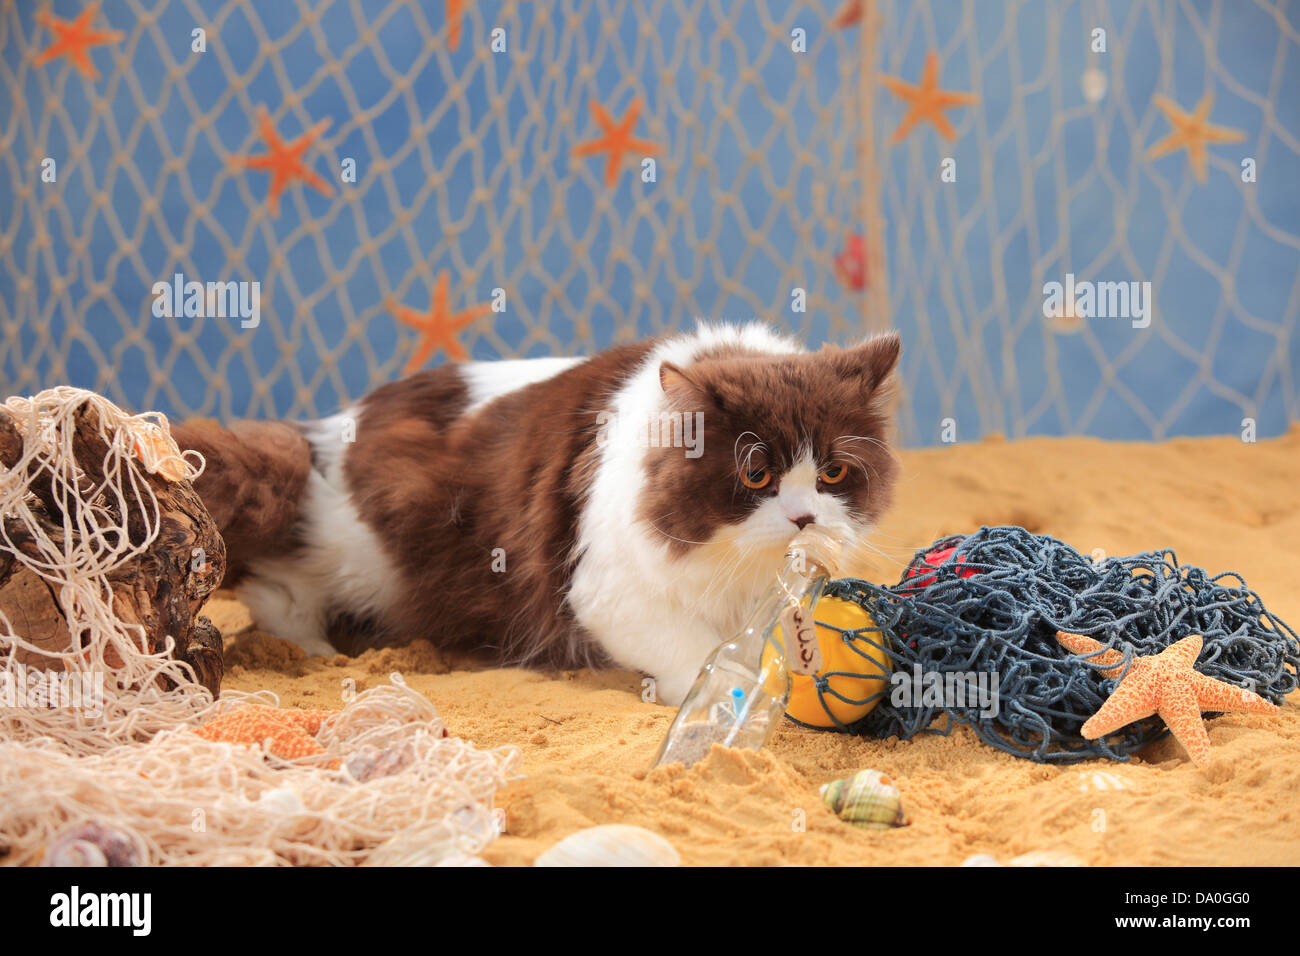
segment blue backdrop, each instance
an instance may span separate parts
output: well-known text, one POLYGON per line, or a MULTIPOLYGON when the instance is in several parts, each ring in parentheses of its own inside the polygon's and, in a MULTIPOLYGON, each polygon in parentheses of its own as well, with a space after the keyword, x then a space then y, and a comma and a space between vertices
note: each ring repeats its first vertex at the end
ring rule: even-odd
POLYGON ((890 321, 905 336, 905 439, 935 443, 943 418, 956 418, 963 436, 1082 433, 1124 439, 1240 431, 1242 417, 1258 418, 1260 435, 1277 434, 1300 415, 1300 238, 1300 11, 1266 3, 878 3, 874 24, 834 25, 844 2, 470 3, 451 24, 445 2, 105 2, 92 26, 121 35, 89 51, 99 77, 86 78, 67 56, 36 64, 56 38, 37 10, 70 22, 90 5, 77 1, 19 2, 0 5, 0 383, 8 394, 68 381, 105 392, 123 404, 181 415, 312 417, 400 374, 419 336, 392 315, 392 304, 426 310, 439 273, 448 273, 452 311, 470 308, 503 288, 509 306, 459 333, 474 358, 578 353, 711 318, 762 318, 793 329, 810 343, 845 341, 890 321), (1155 301, 1149 329, 1111 318, 1060 324, 1044 319, 1042 285, 1070 274, 1092 281, 1151 281, 1155 301), (150 287, 178 272, 195 281, 260 281, 263 321, 247 330, 231 319, 154 317, 150 287), (940 60, 940 87, 977 94, 979 103, 947 111, 959 135, 951 144, 926 123, 890 146, 908 105, 878 82, 861 82, 864 51, 876 72, 918 84, 929 51, 940 60), (302 160, 333 185, 331 196, 293 181, 270 216, 267 173, 239 168, 233 158, 267 152, 256 123, 262 104, 285 141, 327 118, 331 124, 302 160), (1209 146, 1208 182, 1197 183, 1185 149, 1151 160, 1145 153, 1171 129, 1151 100, 1161 93, 1187 112, 1212 93, 1212 123, 1242 131, 1243 142, 1209 146), (635 135, 658 145, 656 180, 642 181, 639 153, 626 159, 612 188, 604 183, 605 156, 575 157, 574 147, 601 134, 589 108, 595 99, 618 121, 639 101, 635 135), (859 290, 845 284, 833 261, 856 233, 886 267, 859 290), (1106 83, 1103 96, 1085 96, 1085 71, 1106 83), (807 312, 791 311, 793 288, 808 291, 807 312), (1240 161, 1254 159, 1258 181, 1242 182, 1240 161), (45 157, 57 161, 56 182, 40 178, 45 157), (357 182, 340 181, 344 160, 356 161, 357 182), (944 159, 955 159, 956 181, 941 181, 944 159), (1093 52, 1095 27, 1106 30, 1106 52, 1093 52), (195 27, 205 30, 206 52, 192 50, 195 27), (505 50, 492 51, 493 28, 504 29, 505 50))

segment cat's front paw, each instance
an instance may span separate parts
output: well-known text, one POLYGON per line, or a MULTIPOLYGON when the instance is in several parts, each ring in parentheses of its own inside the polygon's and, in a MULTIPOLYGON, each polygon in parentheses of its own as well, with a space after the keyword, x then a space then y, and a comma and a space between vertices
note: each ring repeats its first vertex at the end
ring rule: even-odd
POLYGON ((678 675, 671 675, 664 677, 652 677, 653 684, 650 689, 652 701, 666 706, 679 707, 685 698, 694 682, 695 674, 693 673, 688 676, 678 675))

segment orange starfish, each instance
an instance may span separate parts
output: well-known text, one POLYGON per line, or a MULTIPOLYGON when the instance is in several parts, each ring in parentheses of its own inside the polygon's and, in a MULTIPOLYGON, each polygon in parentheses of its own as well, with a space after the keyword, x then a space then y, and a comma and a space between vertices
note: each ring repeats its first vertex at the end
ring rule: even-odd
MULTIPOLYGON (((1205 767, 1209 762, 1210 740, 1200 713, 1236 711, 1273 714, 1277 712, 1276 706, 1248 690, 1207 676, 1194 670, 1193 666, 1202 649, 1203 639, 1198 635, 1191 635, 1176 642, 1156 656, 1134 656, 1129 668, 1104 704, 1082 727, 1082 735, 1088 739, 1097 739, 1135 721, 1158 714, 1198 767, 1205 767)), ((1100 666, 1101 673, 1110 680, 1120 676, 1123 654, 1083 635, 1057 631, 1057 640, 1074 654, 1098 654, 1089 661, 1100 666)))
POLYGON ((645 154, 655 154, 662 148, 653 142, 635 138, 631 134, 640 110, 639 100, 633 100, 621 122, 616 125, 600 104, 594 100, 590 104, 592 115, 604 132, 602 136, 578 145, 573 149, 574 155, 583 156, 608 151, 609 155, 606 164, 606 185, 613 188, 624 152, 639 152, 645 154))
POLYGON ((315 736, 325 724, 338 715, 339 711, 317 710, 284 710, 262 705, 249 705, 228 712, 210 721, 195 731, 197 735, 207 740, 247 746, 264 746, 267 753, 284 760, 291 760, 325 753, 324 748, 316 741, 315 736))
POLYGON ((300 158, 319 136, 329 127, 331 120, 327 118, 318 122, 299 138, 288 144, 281 141, 271 121, 265 106, 259 106, 258 115, 259 130, 270 151, 263 155, 231 158, 231 164, 238 167, 269 171, 273 174, 269 192, 268 206, 272 215, 278 215, 280 195, 293 178, 301 178, 324 195, 332 195, 333 189, 329 182, 307 167, 300 158))
POLYGON ((900 143, 921 120, 929 121, 943 137, 953 142, 958 136, 943 111, 953 107, 970 105, 978 102, 978 95, 966 92, 949 91, 938 88, 939 67, 937 54, 932 51, 927 54, 922 80, 919 85, 910 84, 890 76, 882 76, 881 81, 896 95, 910 104, 910 110, 892 137, 891 144, 900 143))
POLYGON ((1147 158, 1155 159, 1181 148, 1186 149, 1197 181, 1203 184, 1207 178, 1207 143, 1232 143, 1244 141, 1246 135, 1242 131, 1209 123, 1208 118, 1213 102, 1213 95, 1207 94, 1201 99, 1193 113, 1186 113, 1170 100, 1157 94, 1152 101, 1165 115, 1172 128, 1171 132, 1147 151, 1147 158))
POLYGON ((99 13, 99 5, 95 3, 85 8, 74 21, 61 20, 41 10, 36 13, 36 21, 55 34, 57 38, 54 43, 35 58, 34 65, 41 66, 61 56, 67 56, 84 76, 91 80, 98 79, 98 73, 89 56, 89 47, 117 42, 123 39, 124 35, 121 31, 94 31, 89 28, 99 13))
POLYGON ((449 314, 449 274, 443 271, 437 279, 430 309, 426 314, 405 306, 389 303, 386 307, 404 323, 423 333, 421 342, 407 364, 405 372, 409 374, 419 368, 441 347, 453 360, 464 361, 468 359, 468 353, 456 337, 455 333, 491 312, 491 304, 482 304, 453 315, 449 314))
POLYGON ((833 26, 843 29, 860 23, 863 18, 863 0, 847 0, 831 21, 833 26))
POLYGON ((458 48, 462 33, 462 21, 464 0, 445 0, 445 8, 444 13, 448 26, 448 49, 454 51, 458 48))

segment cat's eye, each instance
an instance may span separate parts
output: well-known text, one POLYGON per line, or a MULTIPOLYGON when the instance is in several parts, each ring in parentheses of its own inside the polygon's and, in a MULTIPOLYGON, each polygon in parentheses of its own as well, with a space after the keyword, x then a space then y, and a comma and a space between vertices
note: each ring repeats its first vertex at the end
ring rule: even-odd
POLYGON ((828 484, 836 484, 843 480, 847 473, 845 467, 841 464, 834 464, 822 471, 819 475, 820 480, 828 484))
POLYGON ((769 470, 765 468, 761 468, 741 474, 741 481, 748 488, 754 490, 758 490, 767 486, 771 480, 771 474, 769 470))

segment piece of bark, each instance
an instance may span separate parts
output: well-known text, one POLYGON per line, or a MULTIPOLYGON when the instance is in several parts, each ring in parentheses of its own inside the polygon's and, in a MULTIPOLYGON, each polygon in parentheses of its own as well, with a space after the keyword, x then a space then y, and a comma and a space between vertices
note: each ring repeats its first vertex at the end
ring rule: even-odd
MULTIPOLYGON (((173 481, 141 471, 158 502, 159 534, 146 550, 106 575, 114 596, 114 610, 120 622, 143 627, 150 653, 165 649, 169 635, 174 641, 173 656, 192 667, 197 680, 217 696, 223 675, 221 635, 208 619, 198 613, 209 594, 219 586, 225 571, 225 546, 212 519, 188 481, 173 481)), ((0 541, 0 604, 20 634, 24 624, 51 620, 47 608, 41 608, 40 591, 27 582, 15 587, 9 580, 17 569, 28 575, 14 558, 15 551, 35 555, 35 545, 24 527, 11 517, 4 524, 9 543, 0 541)), ((110 449, 98 433, 98 415, 92 406, 84 403, 73 416, 73 450, 81 474, 72 477, 83 495, 91 496, 118 521, 121 516, 113 495, 108 494, 103 465, 110 449)), ((75 520, 75 513, 69 502, 66 515, 51 485, 49 471, 31 471, 32 509, 47 533, 62 534, 67 522, 75 520)), ((0 409, 0 465, 10 468, 21 458, 21 436, 9 415, 0 409)), ((147 525, 137 509, 127 508, 127 538, 137 547, 147 539, 147 525)), ((79 636, 70 634, 65 621, 63 651, 81 645, 79 636)), ((47 586, 48 599, 58 613, 57 601, 47 586)), ((119 544, 110 535, 105 540, 111 545, 119 544)))

